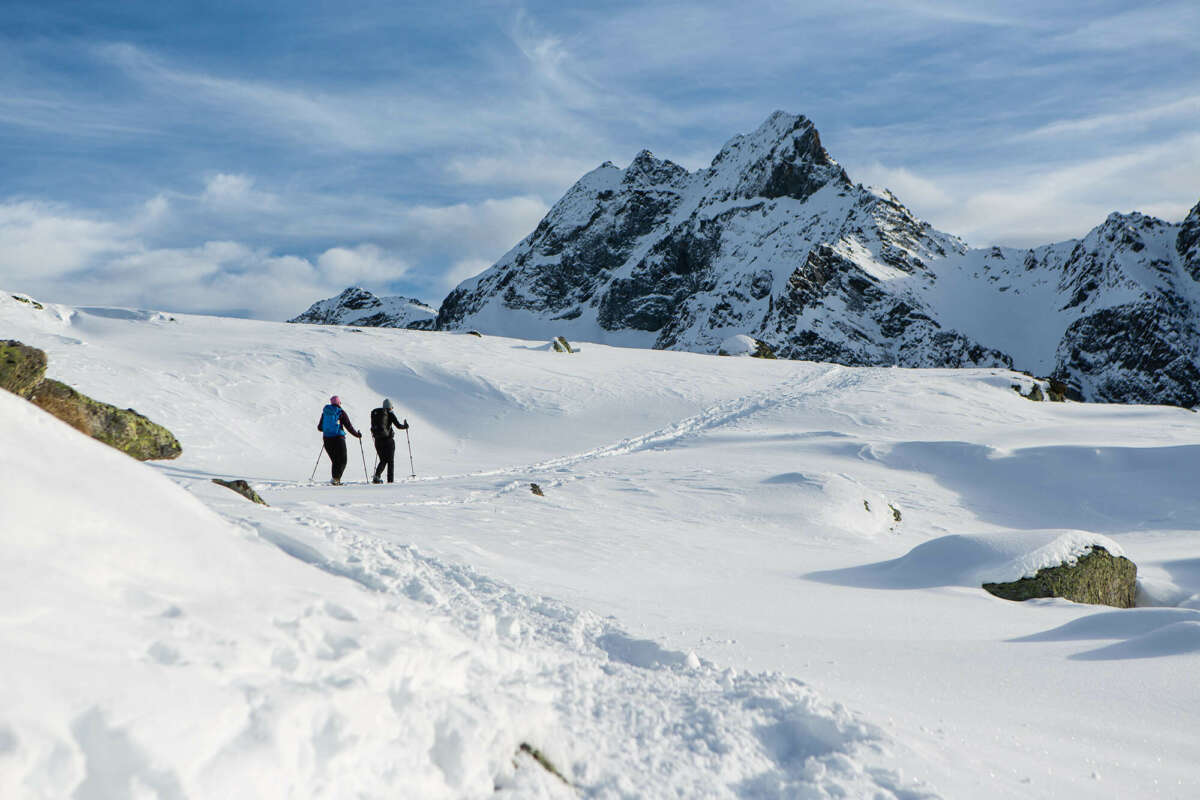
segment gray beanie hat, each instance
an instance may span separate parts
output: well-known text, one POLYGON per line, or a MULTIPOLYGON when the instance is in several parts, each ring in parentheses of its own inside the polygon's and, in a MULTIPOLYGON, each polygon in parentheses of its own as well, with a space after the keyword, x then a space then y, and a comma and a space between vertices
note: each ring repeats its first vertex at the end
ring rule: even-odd
POLYGON ((387 410, 391 410, 393 406, 389 398, 385 398, 382 403, 382 407, 387 410))

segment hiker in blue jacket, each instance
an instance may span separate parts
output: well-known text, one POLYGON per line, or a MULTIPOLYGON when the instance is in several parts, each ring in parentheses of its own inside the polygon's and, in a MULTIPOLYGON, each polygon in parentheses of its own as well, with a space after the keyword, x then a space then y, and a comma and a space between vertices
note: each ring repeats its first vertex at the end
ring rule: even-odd
POLYGON ((324 449, 330 458, 332 466, 332 485, 341 485, 341 478, 348 460, 345 436, 346 430, 360 440, 363 436, 353 426, 347 414, 341 407, 340 398, 334 394, 323 410, 317 426, 324 436, 324 449))

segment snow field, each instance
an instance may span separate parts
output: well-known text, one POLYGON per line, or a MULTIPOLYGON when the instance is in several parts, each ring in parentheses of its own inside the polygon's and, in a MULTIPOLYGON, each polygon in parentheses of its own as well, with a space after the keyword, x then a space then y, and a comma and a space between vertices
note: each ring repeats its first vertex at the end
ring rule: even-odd
MULTIPOLYGON (((1192 488, 1200 442, 1195 415, 1178 409, 1028 402, 1009 388, 1029 379, 1003 371, 866 369, 585 346, 577 355, 549 353, 541 342, 408 331, 373 331, 48 307, 44 313, 0 300, 5 333, 48 350, 52 374, 103 400, 130 405, 171 428, 185 445, 182 459, 138 470, 163 472, 240 532, 235 541, 339 587, 438 628, 487 666, 464 690, 431 682, 430 696, 488 696, 508 733, 457 751, 469 766, 431 769, 446 784, 468 772, 524 797, 559 791, 562 784, 533 767, 511 768, 514 747, 527 735, 589 796, 883 796, 1192 797, 1200 790, 1194 674, 1200 655, 1194 633, 1198 502, 1192 488), (1105 539, 1138 563, 1143 601, 1174 607, 1111 611, 1052 600, 1017 605, 988 596, 973 581, 998 570, 1031 569, 1040 546, 1062 552, 1105 539), (384 395, 411 421, 417 479, 390 486, 329 486, 325 460, 311 484, 319 407, 336 391, 359 427, 384 395), (273 508, 257 508, 207 480, 213 476, 249 478, 273 508), (514 723, 497 703, 529 699, 535 722, 514 723), (874 580, 896 558, 909 566, 901 580, 874 580)), ((359 670, 371 637, 355 632, 361 647, 341 659, 359 670)), ((324 686, 313 703, 339 710, 339 693, 324 686)), ((345 598, 334 601, 361 620, 378 618, 345 598)), ((281 618, 301 616, 291 597, 279 599, 281 618)), ((145 653, 156 639, 139 631, 132 652, 145 653)), ((292 644, 300 665, 324 661, 292 644)), ((363 470, 351 441, 350 479, 363 470)), ((400 441, 397 468, 405 475, 407 451, 400 441)), ((361 735, 349 714, 343 736, 361 735)))
MULTIPOLYGON (((295 509, 260 508, 197 476, 188 493, 161 473, 178 477, 184 464, 142 465, 79 434, 16 397, 2 395, 0 409, 4 481, 0 488, 0 530, 5 531, 0 601, 5 609, 0 679, 0 794, 6 797, 305 797, 675 796, 754 797, 923 795, 895 771, 871 763, 885 741, 879 730, 795 680, 778 674, 741 674, 626 634, 611 621, 511 587, 345 525, 345 512, 302 501, 295 509), (576 786, 572 790, 518 748, 525 742, 544 753, 576 786)), ((164 370, 143 364, 137 378, 157 383, 158 419, 189 416, 226 436, 263 431, 264 420, 241 420, 226 407, 197 420, 205 400, 219 404, 232 387, 268 417, 273 412, 270 370, 258 374, 263 384, 210 374, 191 399, 177 382, 181 370, 203 368, 199 353, 164 370)), ((130 377, 137 350, 103 361, 55 325, 59 333, 20 332, 43 346, 85 349, 79 383, 130 377)), ((105 325, 178 325, 187 320, 100 317, 105 325)), ((209 362, 237 361, 204 336, 209 362)), ((188 453, 198 459, 231 459, 211 444, 188 453)), ((272 449, 262 442, 244 452, 263 459, 272 449)), ((71 359, 50 353, 59 370, 71 359)))

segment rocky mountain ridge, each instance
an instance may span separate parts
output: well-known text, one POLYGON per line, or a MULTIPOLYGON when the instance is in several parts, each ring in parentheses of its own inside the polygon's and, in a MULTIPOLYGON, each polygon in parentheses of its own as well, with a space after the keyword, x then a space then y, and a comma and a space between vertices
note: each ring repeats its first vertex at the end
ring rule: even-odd
POLYGON ((707 168, 692 172, 643 150, 625 170, 607 162, 581 178, 524 239, 485 272, 458 285, 441 304, 435 327, 529 338, 564 335, 573 340, 715 353, 729 335, 747 334, 767 343, 780 357, 861 365, 1013 367, 1059 378, 1090 400, 1200 405, 1200 218, 1200 203, 1180 225, 1137 214, 1114 214, 1083 238, 1026 250, 1007 248, 975 249, 919 220, 892 193, 855 184, 823 147, 815 126, 805 117, 776 112, 753 133, 730 139, 707 168))

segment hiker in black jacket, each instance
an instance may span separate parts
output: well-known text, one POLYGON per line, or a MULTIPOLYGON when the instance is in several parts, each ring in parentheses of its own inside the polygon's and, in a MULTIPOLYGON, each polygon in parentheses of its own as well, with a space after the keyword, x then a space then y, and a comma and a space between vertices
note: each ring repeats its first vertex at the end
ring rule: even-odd
POLYGON ((371 410, 371 429, 379 462, 373 478, 373 483, 382 483, 381 476, 386 465, 388 483, 394 482, 394 467, 395 443, 392 428, 407 430, 409 426, 406 419, 402 423, 395 417, 390 399, 385 398, 382 403, 382 407, 371 410))
POLYGON ((353 427, 347 414, 341 407, 340 399, 336 394, 324 408, 317 427, 324 435, 324 448, 330 458, 332 466, 332 484, 341 486, 341 478, 347 463, 347 450, 345 438, 346 430, 360 440, 363 436, 353 427))

